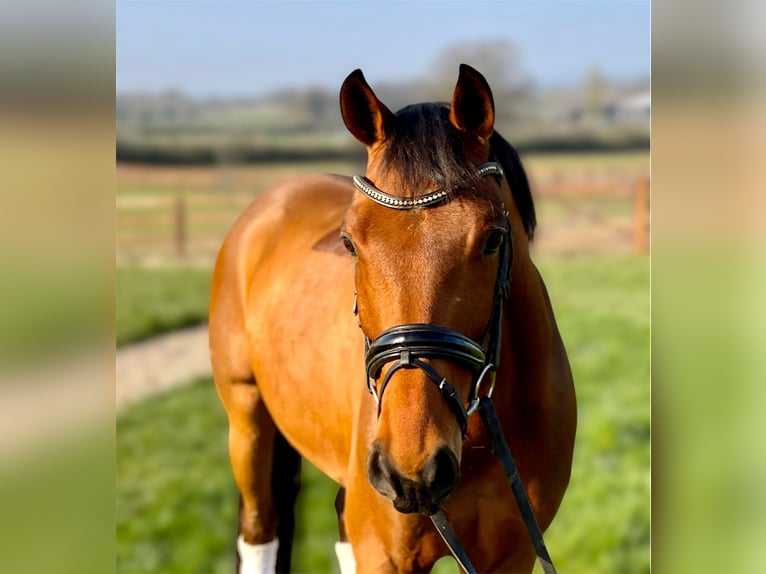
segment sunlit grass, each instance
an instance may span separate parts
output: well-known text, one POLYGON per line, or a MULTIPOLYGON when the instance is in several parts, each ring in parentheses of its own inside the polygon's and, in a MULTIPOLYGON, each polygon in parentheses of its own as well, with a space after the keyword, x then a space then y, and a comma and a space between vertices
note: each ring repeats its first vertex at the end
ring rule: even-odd
POLYGON ((540 269, 547 282, 560 328, 571 361, 578 397, 578 429, 571 482, 558 515, 545 538, 558 569, 569 572, 649 572, 650 411, 649 357, 649 266, 647 257, 635 256, 622 259, 543 260, 540 269))
POLYGON ((207 321, 209 299, 209 293, 212 270, 206 268, 182 267, 153 268, 121 267, 117 269, 116 306, 116 341, 118 346, 124 344, 144 339, 155 335, 207 321))

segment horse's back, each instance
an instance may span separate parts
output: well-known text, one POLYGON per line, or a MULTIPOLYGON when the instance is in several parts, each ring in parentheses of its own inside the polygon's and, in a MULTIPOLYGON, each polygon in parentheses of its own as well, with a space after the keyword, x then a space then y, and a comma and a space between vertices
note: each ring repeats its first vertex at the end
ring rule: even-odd
POLYGON ((358 335, 350 310, 353 297, 353 264, 339 242, 339 229, 354 189, 349 177, 322 174, 295 178, 266 191, 253 202, 233 225, 220 250, 213 277, 210 320, 213 369, 231 381, 251 380, 258 385, 274 421, 286 437, 299 451, 332 477, 341 482, 347 464, 351 422, 348 406, 353 393, 343 374, 349 370, 349 354, 358 335), (347 427, 341 434, 325 425, 347 427), (318 421, 319 427, 306 424, 306 419, 318 421), (322 352, 327 348, 335 349, 334 355, 322 352), (330 430, 335 442, 327 443, 330 430))

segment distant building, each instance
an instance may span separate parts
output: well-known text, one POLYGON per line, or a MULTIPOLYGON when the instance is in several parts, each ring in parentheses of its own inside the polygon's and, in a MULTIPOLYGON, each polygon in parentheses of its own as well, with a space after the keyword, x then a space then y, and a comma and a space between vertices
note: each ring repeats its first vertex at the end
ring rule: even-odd
POLYGON ((631 127, 648 126, 651 112, 651 94, 648 90, 628 95, 624 94, 613 94, 606 99, 606 103, 589 112, 581 97, 570 97, 568 101, 558 102, 558 109, 552 112, 550 116, 552 121, 560 125, 566 125, 574 127, 596 126, 607 127, 631 127))
POLYGON ((603 108, 603 119, 612 124, 627 125, 644 124, 649 122, 651 115, 651 93, 647 91, 618 99, 603 108))

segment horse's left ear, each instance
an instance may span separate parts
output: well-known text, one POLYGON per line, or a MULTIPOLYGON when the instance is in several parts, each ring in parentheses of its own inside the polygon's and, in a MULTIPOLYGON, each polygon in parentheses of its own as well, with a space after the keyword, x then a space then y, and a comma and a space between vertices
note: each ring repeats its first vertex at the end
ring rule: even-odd
POLYGON ((347 128, 356 139, 369 147, 385 139, 395 116, 390 111, 377 97, 366 81, 361 70, 357 69, 346 78, 340 90, 340 106, 342 118, 347 128))
POLYGON ((487 140, 493 133, 495 116, 492 92, 485 78, 477 70, 465 64, 461 64, 459 70, 459 76, 452 100, 450 112, 450 120, 459 130, 471 133, 482 139, 487 140))

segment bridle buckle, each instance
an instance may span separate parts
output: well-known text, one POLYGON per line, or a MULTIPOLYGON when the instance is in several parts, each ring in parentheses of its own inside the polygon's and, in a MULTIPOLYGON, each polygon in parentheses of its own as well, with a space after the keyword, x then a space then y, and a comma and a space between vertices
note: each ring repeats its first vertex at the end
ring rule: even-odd
POLYGON ((496 379, 495 375, 496 373, 495 366, 490 362, 485 365, 485 366, 479 375, 473 391, 473 396, 470 401, 466 413, 470 416, 478 407, 480 399, 478 395, 480 390, 481 384, 485 376, 490 372, 491 381, 488 392, 486 396, 491 398, 494 390, 496 379))

